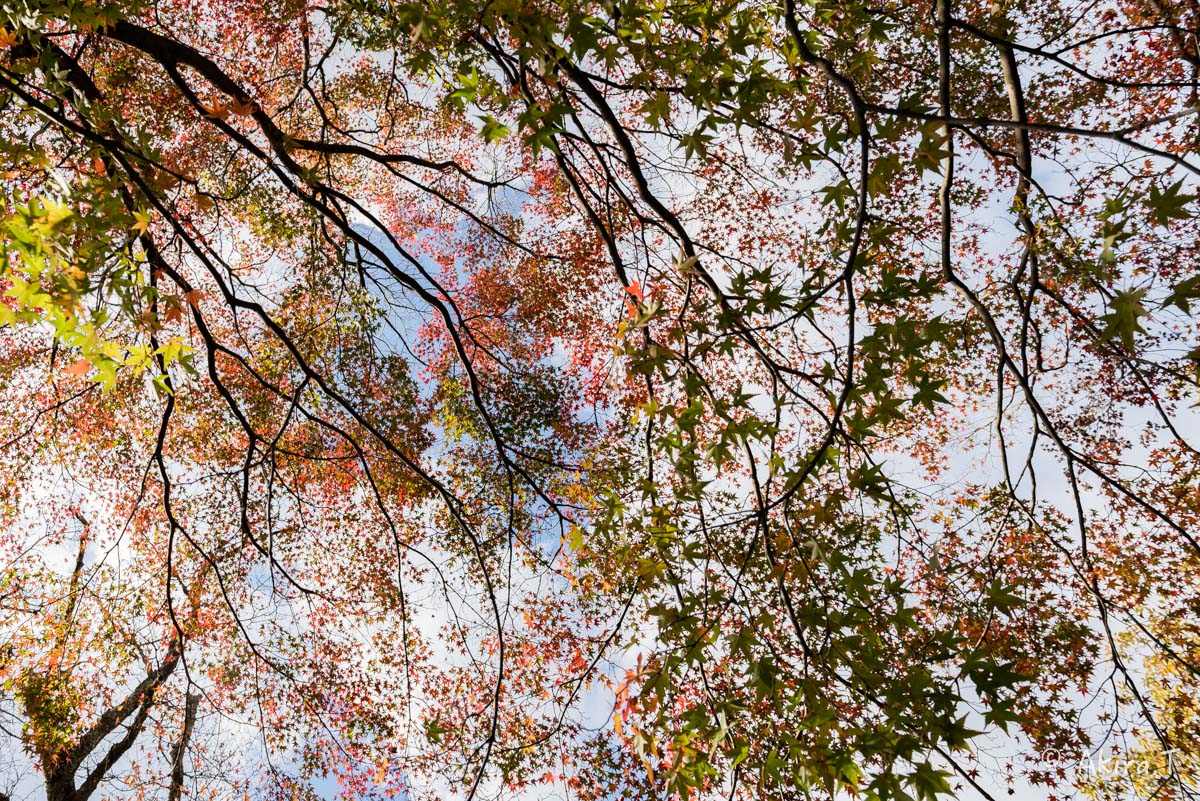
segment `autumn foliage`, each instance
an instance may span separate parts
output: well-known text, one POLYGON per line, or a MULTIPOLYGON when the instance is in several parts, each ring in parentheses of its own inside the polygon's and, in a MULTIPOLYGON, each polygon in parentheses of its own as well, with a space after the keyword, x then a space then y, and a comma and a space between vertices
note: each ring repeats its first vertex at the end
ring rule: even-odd
POLYGON ((449 0, 0 0, 0 799, 634 798, 748 799, 1002 797, 1191 798, 1200 793, 1200 380, 1200 9, 1194 0, 1029 1, 449 0))

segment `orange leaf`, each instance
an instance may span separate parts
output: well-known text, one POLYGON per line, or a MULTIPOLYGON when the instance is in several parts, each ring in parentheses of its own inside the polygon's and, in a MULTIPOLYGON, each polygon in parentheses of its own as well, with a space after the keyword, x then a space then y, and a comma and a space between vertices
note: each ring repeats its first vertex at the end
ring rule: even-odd
POLYGON ((218 102, 211 107, 201 105, 201 110, 206 118, 218 120, 225 120, 229 114, 229 109, 218 102))
POLYGON ((244 103, 237 100, 233 100, 225 107, 232 113, 239 116, 251 116, 258 108, 257 104, 252 100, 248 100, 244 103))
POLYGON ((91 363, 85 358, 81 358, 65 369, 66 374, 74 376, 80 376, 84 375, 90 371, 92 367, 91 363))

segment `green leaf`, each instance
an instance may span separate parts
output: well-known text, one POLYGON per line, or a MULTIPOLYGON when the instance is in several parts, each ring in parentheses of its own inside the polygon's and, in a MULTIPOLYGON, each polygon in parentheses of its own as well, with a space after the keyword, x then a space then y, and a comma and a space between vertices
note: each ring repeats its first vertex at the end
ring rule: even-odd
POLYGON ((1173 287, 1171 294, 1163 301, 1162 306, 1164 308, 1170 305, 1175 305, 1185 313, 1190 314, 1190 301, 1200 299, 1200 275, 1196 275, 1181 282, 1173 287))
POLYGON ((508 135, 512 131, 509 127, 496 120, 491 114, 478 117, 484 124, 481 130, 481 135, 485 141, 491 144, 499 141, 508 135))
POLYGON ((425 731, 428 738, 431 742, 436 744, 441 743, 444 735, 450 730, 442 726, 437 719, 425 722, 425 731))
POLYGON ((1149 315, 1141 302, 1147 290, 1135 290, 1133 291, 1118 291, 1110 302, 1111 312, 1099 318, 1106 324, 1100 335, 1100 341, 1105 342, 1119 336, 1126 350, 1132 352, 1134 348, 1134 334, 1145 333, 1138 320, 1149 315))
POLYGON ((1152 186, 1149 195, 1144 201, 1150 212, 1151 219, 1160 226, 1166 227, 1172 219, 1186 219, 1193 215, 1186 208, 1187 204, 1195 200, 1197 195, 1181 194, 1183 179, 1160 192, 1157 186, 1152 186))
POLYGON ((940 795, 948 794, 952 791, 947 779, 952 775, 945 771, 934 768, 930 762, 924 762, 916 766, 916 771, 909 776, 909 784, 916 792, 918 798, 933 801, 940 795))
POLYGON ((1013 593, 1010 586, 1006 587, 1000 580, 996 578, 988 588, 988 598, 991 606, 1007 615, 1010 611, 1023 605, 1024 601, 1021 597, 1013 593))

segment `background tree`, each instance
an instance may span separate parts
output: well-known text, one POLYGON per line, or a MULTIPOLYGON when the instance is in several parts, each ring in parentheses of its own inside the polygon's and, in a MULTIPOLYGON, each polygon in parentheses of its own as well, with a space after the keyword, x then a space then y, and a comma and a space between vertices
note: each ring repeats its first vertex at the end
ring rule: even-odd
POLYGON ((226 2, 2 0, 0 21, 5 262, 3 359, 5 556, 6 732, 37 765, 50 798, 108 796, 417 797, 989 797, 1028 781, 1055 792, 1194 796, 1198 467, 1191 431, 1200 372, 1196 210, 1200 7, 1143 0, 1094 4, 778 2, 226 2), (1152 764, 1153 780, 1113 785, 1075 770, 1089 755, 1114 748, 1130 764, 1152 764), (75 516, 88 522, 76 542, 61 532, 75 516))

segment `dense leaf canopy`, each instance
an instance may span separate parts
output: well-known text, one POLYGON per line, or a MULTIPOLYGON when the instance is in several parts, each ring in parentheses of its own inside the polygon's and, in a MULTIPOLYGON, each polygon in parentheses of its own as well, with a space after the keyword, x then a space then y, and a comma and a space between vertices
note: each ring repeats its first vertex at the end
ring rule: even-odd
POLYGON ((1200 216, 1200 8, 1195 0, 428 0, 0 0, 0 781, 0 798, 94 799, 507 798, 892 799, 1066 797, 1182 799, 1200 794, 1200 216))

